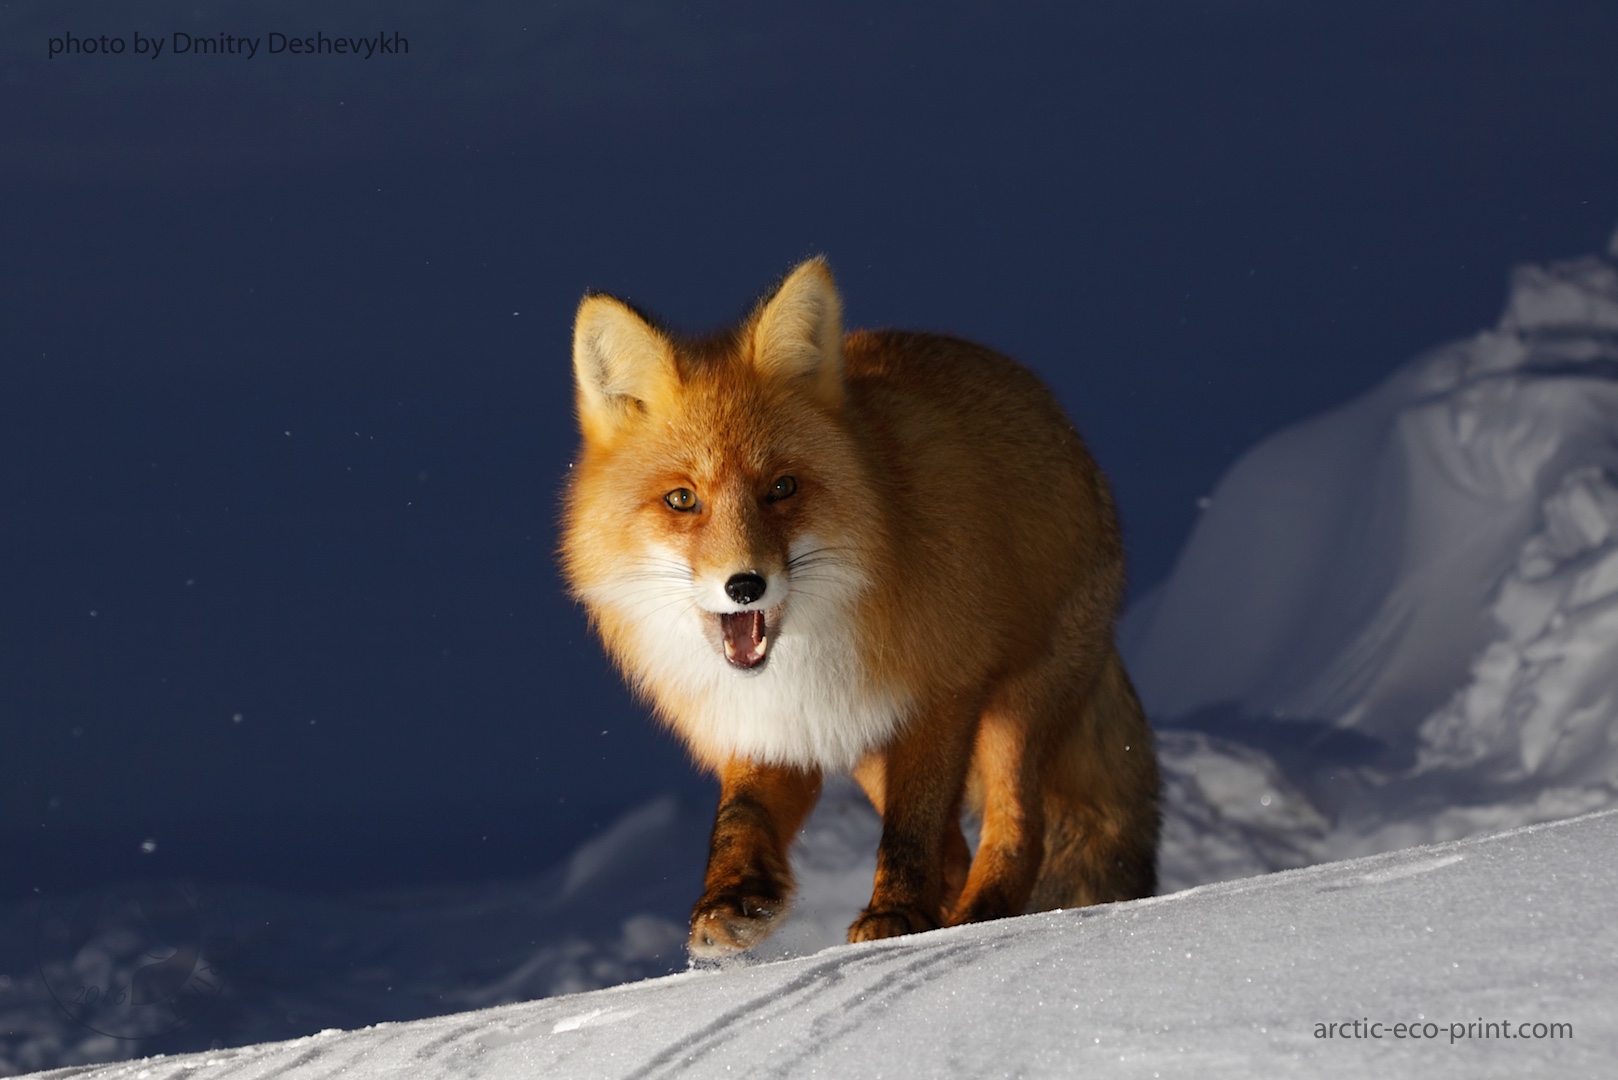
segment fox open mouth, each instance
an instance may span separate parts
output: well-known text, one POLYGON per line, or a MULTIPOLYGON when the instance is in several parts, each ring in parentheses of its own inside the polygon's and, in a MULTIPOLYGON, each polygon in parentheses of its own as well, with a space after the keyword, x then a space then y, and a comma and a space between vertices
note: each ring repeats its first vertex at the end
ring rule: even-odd
POLYGON ((718 614, 720 632, 725 660, 734 667, 745 670, 757 670, 765 663, 770 643, 769 628, 765 612, 760 610, 718 614))

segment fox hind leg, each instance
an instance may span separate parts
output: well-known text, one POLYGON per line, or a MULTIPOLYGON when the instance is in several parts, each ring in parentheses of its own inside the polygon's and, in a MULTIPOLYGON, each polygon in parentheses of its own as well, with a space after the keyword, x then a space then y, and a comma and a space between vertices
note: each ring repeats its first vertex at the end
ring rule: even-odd
POLYGON ((1042 661, 1005 682, 994 695, 979 727, 973 762, 974 789, 981 798, 982 835, 965 890, 951 914, 951 923, 971 922, 1041 910, 1137 898, 1155 892, 1155 867, 1159 828, 1159 781, 1150 726, 1104 627, 1097 627, 1076 602, 1060 627, 1053 651, 1042 661))
POLYGON ((1114 652, 1085 703, 1079 722, 1067 732, 1045 784, 1046 823, 1045 862, 1030 905, 1035 910, 1110 902, 1152 895, 1157 890, 1156 860, 1160 829, 1159 776, 1150 726, 1120 661, 1114 652))
POLYGON ((949 922, 954 925, 1022 914, 1029 901, 1044 856, 1044 803, 1041 796, 1044 730, 1002 704, 986 713, 977 734, 973 763, 976 785, 982 801, 980 840, 962 893, 952 907, 949 922))

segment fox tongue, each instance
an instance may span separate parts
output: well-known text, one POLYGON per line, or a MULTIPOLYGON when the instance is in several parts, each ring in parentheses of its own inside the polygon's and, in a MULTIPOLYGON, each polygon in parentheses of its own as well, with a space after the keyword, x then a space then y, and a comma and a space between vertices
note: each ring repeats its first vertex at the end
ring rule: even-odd
POLYGON ((745 668, 755 667, 764 657, 768 647, 768 640, 765 635, 765 620, 762 610, 724 614, 720 616, 726 658, 731 664, 745 668))

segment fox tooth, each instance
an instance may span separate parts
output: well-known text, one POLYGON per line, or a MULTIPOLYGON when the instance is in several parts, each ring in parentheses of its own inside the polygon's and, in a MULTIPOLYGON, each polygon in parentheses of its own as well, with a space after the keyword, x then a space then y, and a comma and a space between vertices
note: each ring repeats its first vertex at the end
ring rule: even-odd
MULTIPOLYGON (((768 651, 770 639, 766 636, 762 636, 759 640, 757 647, 758 658, 762 659, 768 651)), ((724 649, 727 659, 733 660, 736 655, 736 648, 730 640, 726 639, 724 642, 724 649)))

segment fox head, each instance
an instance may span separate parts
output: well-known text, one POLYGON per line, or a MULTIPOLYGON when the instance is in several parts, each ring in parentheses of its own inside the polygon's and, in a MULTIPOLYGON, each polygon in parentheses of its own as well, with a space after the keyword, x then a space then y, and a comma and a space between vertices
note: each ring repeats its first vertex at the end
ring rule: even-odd
POLYGON ((599 294, 586 296, 578 310, 572 344, 581 445, 567 494, 562 558, 576 598, 583 600, 609 649, 635 682, 655 698, 697 694, 712 676, 763 675, 772 668, 811 663, 830 637, 853 637, 854 602, 869 580, 878 514, 862 456, 846 430, 840 300, 826 263, 817 257, 798 266, 736 328, 700 340, 672 334, 622 300, 599 294))

